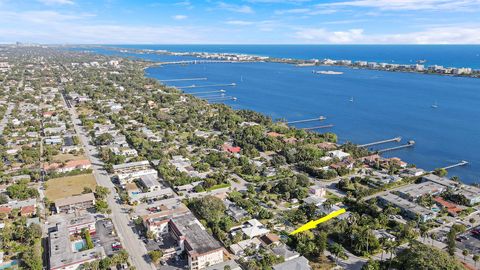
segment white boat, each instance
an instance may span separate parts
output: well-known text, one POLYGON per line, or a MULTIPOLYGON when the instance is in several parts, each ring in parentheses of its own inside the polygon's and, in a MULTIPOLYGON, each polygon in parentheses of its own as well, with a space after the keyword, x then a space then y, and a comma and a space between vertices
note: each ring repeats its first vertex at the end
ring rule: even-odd
POLYGON ((331 71, 313 71, 314 74, 330 75, 339 75, 343 74, 343 72, 331 71))
POLYGON ((354 100, 353 96, 352 96, 349 101, 352 102, 354 102, 354 100))
POLYGON ((430 106, 433 108, 438 108, 438 105, 436 101, 435 103, 430 106))

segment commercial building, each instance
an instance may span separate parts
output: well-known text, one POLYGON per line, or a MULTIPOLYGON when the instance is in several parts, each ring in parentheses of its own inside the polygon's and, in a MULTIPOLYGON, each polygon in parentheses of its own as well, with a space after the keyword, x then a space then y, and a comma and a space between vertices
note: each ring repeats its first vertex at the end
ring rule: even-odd
POLYGON ((153 213, 142 217, 144 224, 148 231, 152 231, 156 236, 163 237, 172 237, 178 245, 174 250, 178 254, 187 253, 189 268, 193 270, 205 269, 208 265, 214 265, 223 262, 223 255, 224 249, 212 236, 208 234, 203 226, 189 210, 186 206, 182 205, 170 207, 162 205, 159 212, 153 213))
POLYGON ((181 249, 186 252, 188 259, 188 263, 191 270, 205 269, 207 266, 217 264, 223 262, 223 253, 224 251, 222 247, 211 235, 207 233, 205 229, 197 219, 190 213, 172 219, 169 224, 170 232, 172 236, 176 239, 181 249))
POLYGON ((62 269, 63 270, 71 270, 78 269, 82 264, 100 259, 106 256, 103 247, 96 247, 84 251, 76 250, 75 245, 70 239, 71 234, 69 230, 69 225, 65 222, 58 223, 50 230, 48 239, 50 268, 52 270, 62 269))
POLYGON ((73 212, 77 210, 83 210, 94 207, 95 203, 95 197, 93 193, 89 193, 85 194, 59 199, 55 201, 55 206, 57 213, 69 213, 73 212))
POLYGON ((156 170, 152 169, 148 161, 140 161, 138 162, 133 162, 116 165, 113 166, 113 170, 114 176, 119 182, 123 187, 128 183, 132 182, 134 180, 139 179, 142 177, 151 177, 158 178, 158 173, 156 170))

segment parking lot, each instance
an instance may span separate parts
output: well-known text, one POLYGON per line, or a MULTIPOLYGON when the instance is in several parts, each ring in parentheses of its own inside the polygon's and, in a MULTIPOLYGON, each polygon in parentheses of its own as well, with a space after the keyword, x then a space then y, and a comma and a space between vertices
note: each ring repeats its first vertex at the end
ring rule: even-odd
POLYGON ((470 254, 476 254, 480 252, 480 227, 476 227, 468 231, 457 237, 457 246, 460 250, 464 250, 464 249, 468 250, 470 254))
POLYGON ((113 253, 117 252, 112 249, 112 244, 116 242, 120 242, 114 230, 114 226, 110 220, 104 219, 105 220, 100 220, 96 222, 96 233, 92 238, 92 240, 96 246, 103 246, 106 254, 109 256, 115 254, 113 253))

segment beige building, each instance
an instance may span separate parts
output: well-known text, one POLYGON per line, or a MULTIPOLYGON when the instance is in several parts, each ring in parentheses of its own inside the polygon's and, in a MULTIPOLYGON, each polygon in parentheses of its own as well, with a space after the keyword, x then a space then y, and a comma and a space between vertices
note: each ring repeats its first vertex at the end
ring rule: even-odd
POLYGON ((93 193, 88 193, 86 194, 85 194, 59 199, 55 201, 55 206, 57 213, 70 213, 75 211, 76 210, 84 210, 95 206, 95 198, 93 193))

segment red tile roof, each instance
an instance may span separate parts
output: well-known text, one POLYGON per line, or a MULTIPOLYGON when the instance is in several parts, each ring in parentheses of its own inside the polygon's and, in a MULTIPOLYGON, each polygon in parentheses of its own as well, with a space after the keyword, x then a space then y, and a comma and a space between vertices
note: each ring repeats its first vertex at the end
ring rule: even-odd
POLYGON ((33 215, 36 211, 36 207, 33 205, 29 205, 31 206, 26 206, 22 207, 20 212, 22 216, 33 215))
POLYGON ((12 208, 4 206, 2 207, 0 207, 0 213, 2 213, 9 214, 12 210, 12 208))

